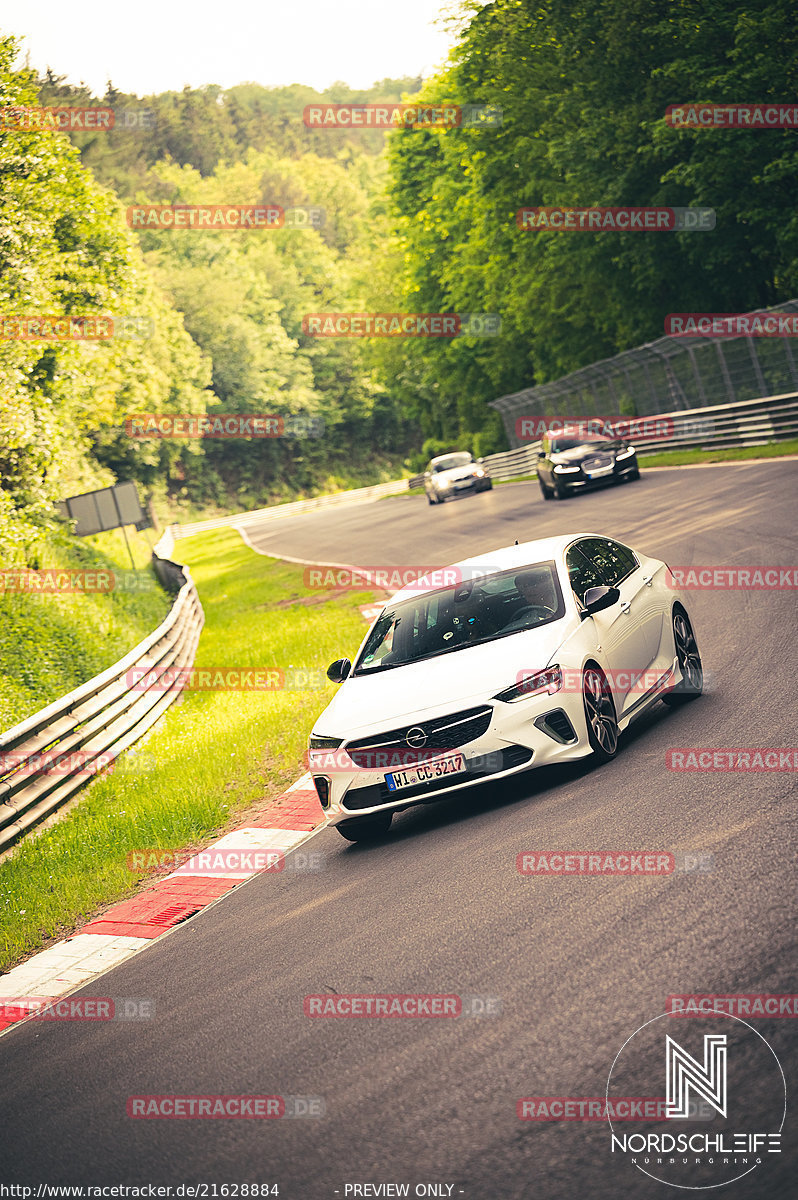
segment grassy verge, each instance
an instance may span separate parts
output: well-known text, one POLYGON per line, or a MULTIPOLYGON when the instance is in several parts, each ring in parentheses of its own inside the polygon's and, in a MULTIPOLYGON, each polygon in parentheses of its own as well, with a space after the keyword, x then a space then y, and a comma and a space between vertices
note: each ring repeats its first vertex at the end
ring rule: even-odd
POLYGON ((641 469, 648 467, 688 465, 694 463, 708 463, 780 457, 798 453, 798 438, 756 446, 738 447, 712 450, 708 448, 702 448, 667 451, 656 454, 641 456, 639 462, 641 469))
POLYGON ((372 592, 325 594, 304 587, 303 568, 254 554, 234 532, 222 529, 179 542, 180 558, 190 564, 207 617, 195 665, 198 670, 309 668, 321 679, 321 686, 269 692, 218 691, 186 692, 183 703, 171 709, 143 747, 127 755, 124 767, 91 783, 74 809, 59 823, 22 844, 17 852, 0 864, 0 970, 56 937, 63 936, 104 904, 131 895, 143 876, 126 869, 126 853, 145 848, 197 848, 232 823, 232 818, 267 795, 277 795, 302 772, 307 735, 316 717, 335 690, 323 674, 330 660, 355 650, 366 629, 356 605, 370 600, 372 592))
POLYGON ((114 588, 110 591, 38 594, 16 588, 12 577, 0 592, 0 729, 5 730, 113 664, 160 624, 173 601, 159 586, 150 567, 150 545, 142 533, 128 535, 136 568, 132 568, 121 529, 88 538, 76 538, 65 530, 51 529, 27 545, 24 554, 17 555, 12 567, 39 571, 54 568, 113 573, 114 588))

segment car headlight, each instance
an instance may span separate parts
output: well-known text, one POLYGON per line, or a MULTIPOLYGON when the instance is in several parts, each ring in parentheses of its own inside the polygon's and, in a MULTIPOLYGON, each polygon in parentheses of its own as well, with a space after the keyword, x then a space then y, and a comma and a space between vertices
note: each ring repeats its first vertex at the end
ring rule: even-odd
POLYGON ((309 736, 308 748, 312 750, 317 749, 338 749, 342 744, 343 739, 333 738, 313 734, 309 736))
POLYGON ((562 670, 559 665, 555 664, 541 671, 524 676, 514 685, 497 694, 494 698, 503 702, 510 703, 525 699, 533 695, 544 693, 554 694, 562 688, 563 684, 562 670))
POLYGON ((553 469, 555 473, 580 473, 581 469, 580 467, 570 467, 562 465, 555 465, 553 469))
POLYGON ((485 473, 484 469, 480 468, 477 468, 474 473, 477 477, 484 477, 485 473))
POLYGON ((620 459, 626 458, 636 453, 634 446, 628 446, 626 449, 616 454, 616 461, 620 459))

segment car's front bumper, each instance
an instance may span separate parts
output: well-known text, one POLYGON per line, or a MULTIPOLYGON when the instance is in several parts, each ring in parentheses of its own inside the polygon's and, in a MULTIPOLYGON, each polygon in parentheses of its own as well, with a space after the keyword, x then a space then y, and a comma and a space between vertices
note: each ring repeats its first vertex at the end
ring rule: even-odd
POLYGON ((588 474, 581 470, 579 474, 573 474, 553 472, 553 478, 559 485, 562 490, 585 491, 619 482, 637 473, 639 469, 636 455, 628 459, 617 462, 609 470, 588 474))
POLYGON ((436 495, 441 499, 449 498, 453 496, 486 490, 491 487, 491 482, 489 476, 482 476, 449 484, 444 488, 434 489, 436 495))
POLYGON ((396 791, 390 791, 385 778, 390 766, 382 770, 358 768, 344 751, 310 753, 310 768, 323 808, 331 823, 384 810, 395 811, 436 800, 457 791, 485 782, 498 781, 534 767, 582 758, 590 753, 581 695, 560 693, 538 695, 512 704, 496 702, 490 724, 483 735, 463 746, 436 751, 429 761, 461 753, 466 760, 465 771, 396 791))

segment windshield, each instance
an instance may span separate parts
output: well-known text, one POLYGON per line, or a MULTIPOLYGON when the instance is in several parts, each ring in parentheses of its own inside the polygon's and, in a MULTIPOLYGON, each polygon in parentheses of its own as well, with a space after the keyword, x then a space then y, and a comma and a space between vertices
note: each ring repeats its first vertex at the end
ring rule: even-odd
POLYGON ((512 569, 475 580, 471 579, 453 587, 428 592, 388 606, 373 628, 353 670, 353 675, 364 675, 455 651, 546 624, 563 616, 565 609, 554 562, 545 562, 512 569))
POLYGON ((558 453, 567 450, 583 447, 602 447, 612 445, 612 440, 600 435, 595 435, 586 437, 572 436, 559 437, 553 440, 551 444, 551 453, 558 453))
POLYGON ((472 455, 468 452, 462 452, 448 455, 436 461, 432 464, 432 472, 436 473, 471 464, 472 462, 472 455))

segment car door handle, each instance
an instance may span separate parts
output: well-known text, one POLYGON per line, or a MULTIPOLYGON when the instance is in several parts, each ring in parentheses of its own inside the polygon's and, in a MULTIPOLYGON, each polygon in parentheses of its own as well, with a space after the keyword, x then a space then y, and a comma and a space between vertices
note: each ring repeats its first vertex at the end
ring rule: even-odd
POLYGON ((653 576, 643 576, 643 582, 646 586, 651 587, 653 582, 653 576))
POLYGON ((631 607, 631 602, 627 601, 621 603, 621 612, 629 614, 631 607))

